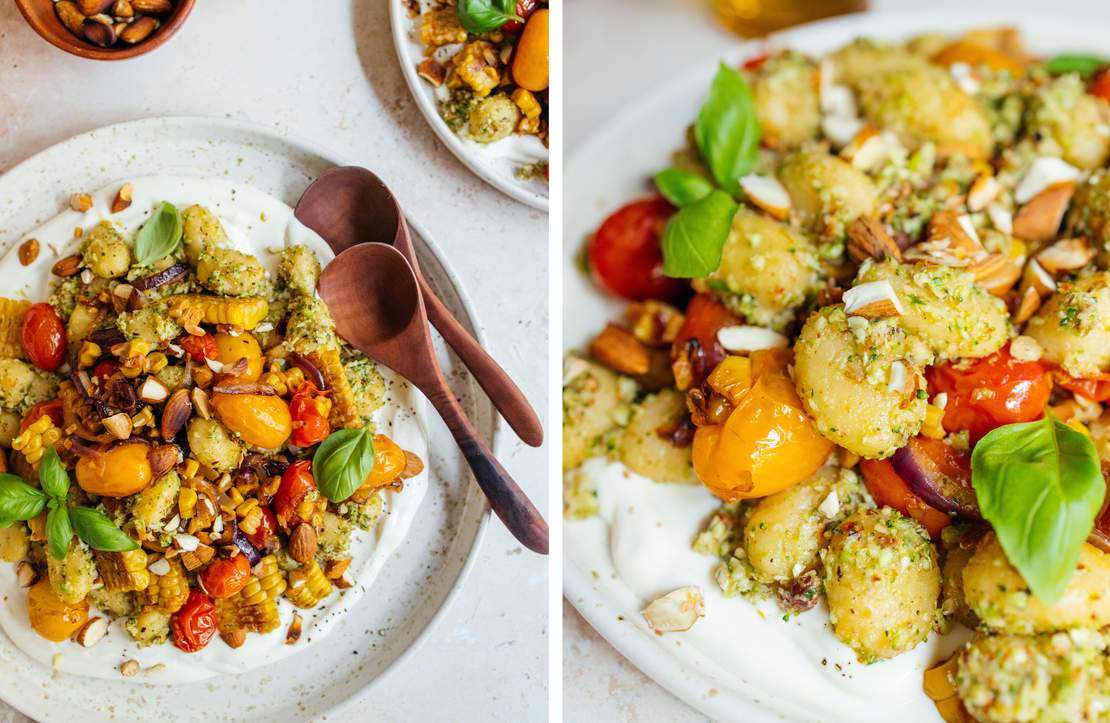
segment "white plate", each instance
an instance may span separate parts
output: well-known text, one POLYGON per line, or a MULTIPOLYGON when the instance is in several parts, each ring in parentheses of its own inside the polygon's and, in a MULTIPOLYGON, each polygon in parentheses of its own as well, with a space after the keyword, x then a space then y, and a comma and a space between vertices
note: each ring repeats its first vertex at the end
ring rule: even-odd
POLYGON ((546 211, 549 207, 548 184, 542 180, 522 180, 515 176, 515 163, 500 157, 489 148, 476 143, 463 140, 450 129, 439 114, 435 91, 429 83, 418 76, 416 69, 420 61, 424 59, 425 46, 413 38, 414 22, 409 16, 406 0, 390 0, 390 17, 395 46, 402 72, 420 110, 436 135, 462 163, 483 180, 512 198, 535 208, 546 211))
MULTIPOLYGON (((564 223, 564 350, 581 348, 625 305, 603 294, 575 265, 582 242, 606 216, 626 202, 652 193, 651 176, 668 165, 672 152, 683 144, 687 127, 695 116, 721 58, 712 58, 703 66, 667 84, 592 135, 568 160, 564 223)), ((757 650, 741 666, 727 669, 720 662, 681 644, 681 635, 655 636, 644 626, 640 612, 646 604, 614 575, 603 524, 595 521, 567 523, 564 538, 564 592, 569 601, 607 640, 639 668, 686 703, 718 720, 813 720, 815 715, 787 696, 776 697, 745 680, 762 666, 757 650)), ((787 46, 816 56, 828 52, 861 35, 895 39, 926 31, 956 33, 971 27, 1018 25, 1033 52, 1095 51, 1105 55, 1107 28, 1096 23, 1061 20, 1033 15, 940 11, 927 13, 857 15, 817 23, 792 30, 771 40, 772 46, 787 46)), ((763 43, 738 44, 736 50, 723 60, 734 65, 756 53, 763 43)), ((892 711, 875 710, 874 720, 892 720, 892 711)), ((787 681, 792 671, 780 671, 787 681)))
MULTIPOLYGON (((83 720, 143 721, 224 720, 300 721, 335 711, 367 689, 398 660, 416 649, 465 577, 477 551, 490 514, 482 494, 470 481, 465 462, 443 425, 433 421, 429 434, 431 483, 418 517, 401 547, 387 563, 368 596, 328 635, 327 644, 313 646, 272 666, 236 676, 174 686, 152 686, 130 681, 105 681, 60 674, 29 659, 0 633, 0 698, 37 720, 67 720, 80 710, 83 720)), ((167 174, 226 178, 255 186, 293 206, 310 181, 342 160, 335 155, 305 143, 284 138, 262 127, 221 119, 167 118, 137 121, 105 127, 64 141, 26 160, 0 177, 0 249, 66 206, 70 193, 92 189, 132 176, 167 174)), ((472 332, 477 325, 464 293, 417 222, 410 219, 421 267, 442 300, 472 332)), ((470 378, 439 346, 440 362, 472 418, 487 439, 494 434, 494 414, 470 378)))

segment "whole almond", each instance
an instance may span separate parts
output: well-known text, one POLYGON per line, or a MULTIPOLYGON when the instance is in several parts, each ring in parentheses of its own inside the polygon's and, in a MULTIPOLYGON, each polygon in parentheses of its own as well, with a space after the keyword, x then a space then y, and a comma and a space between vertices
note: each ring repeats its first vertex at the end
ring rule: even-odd
POLYGON ((116 18, 127 19, 134 17, 134 10, 129 0, 114 0, 111 7, 111 15, 116 18))
POLYGON ((169 440, 175 437, 191 416, 193 408, 188 389, 179 389, 172 394, 163 409, 160 430, 163 439, 169 440))
POLYGON ((173 11, 173 3, 169 0, 131 0, 131 5, 135 12, 143 14, 164 14, 173 11))
POLYGON ((105 48, 113 46, 116 43, 117 37, 116 31, 111 18, 105 15, 94 15, 96 16, 86 18, 83 24, 83 36, 90 42, 100 47, 105 48))
POLYGON ((58 2, 54 5, 55 11, 63 25, 73 33, 78 36, 83 36, 84 29, 83 27, 85 16, 81 11, 76 3, 69 0, 65 0, 58 2))
POLYGON ((424 464, 421 458, 415 453, 404 449, 405 459, 405 465, 400 475, 401 479, 406 479, 414 477, 420 474, 424 469, 424 464))
POLYGON ((66 279, 79 273, 82 260, 81 255, 73 255, 61 259, 52 266, 52 274, 66 279))
POLYGON ((114 0, 76 0, 77 6, 81 13, 87 17, 98 15, 105 12, 112 4, 114 0))
POLYGON ((179 448, 174 444, 161 444, 151 448, 148 452, 147 456, 151 467, 151 473, 153 478, 157 478, 166 473, 181 461, 181 453, 179 448))
POLYGON ((298 562, 305 563, 312 559, 317 549, 317 535, 313 526, 307 523, 301 523, 294 529, 289 541, 289 555, 298 562))
MULTIPOLYGON (((121 212, 129 207, 132 202, 133 189, 131 183, 124 183, 118 191, 111 207, 111 211, 113 214, 121 212)), ((126 29, 120 37, 127 43, 126 35, 128 31, 126 29)))
POLYGON ((325 574, 328 579, 335 580, 341 578, 347 570, 352 562, 352 558, 348 557, 346 558, 336 558, 328 561, 325 568, 325 574))
POLYGON ((120 40, 125 43, 132 45, 139 43, 148 38, 159 27, 159 23, 154 17, 144 16, 129 24, 125 30, 120 34, 120 40))
POLYGON ((40 250, 40 242, 36 239, 32 238, 27 240, 20 245, 18 252, 19 260, 22 266, 27 266, 34 262, 37 258, 40 250))
POLYGON ((242 646, 246 640, 246 632, 242 630, 220 630, 220 636, 228 646, 234 649, 242 646))

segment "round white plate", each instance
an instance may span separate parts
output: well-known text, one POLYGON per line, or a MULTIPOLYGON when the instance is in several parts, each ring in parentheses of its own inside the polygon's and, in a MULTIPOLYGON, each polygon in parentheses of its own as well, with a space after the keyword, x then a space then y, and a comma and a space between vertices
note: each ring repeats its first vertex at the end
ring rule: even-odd
MULTIPOLYGON (((0 633, 0 697, 36 720, 70 720, 79 710, 83 720, 143 721, 230 720, 300 721, 335 711, 370 687, 393 663, 416 649, 467 574, 488 520, 488 507, 477 486, 470 484, 465 461, 444 426, 434 421, 429 432, 431 483, 427 495, 407 537, 360 604, 330 632, 326 644, 313 646, 274 665, 243 674, 177 686, 153 686, 131 681, 105 681, 60 674, 31 660, 0 633)), ((328 152, 261 127, 222 119, 166 118, 122 123, 79 135, 41 152, 0 176, 0 249, 64 208, 73 192, 99 188, 115 180, 157 174, 226 178, 255 186, 293 206, 309 182, 342 160, 328 152)), ((477 325, 464 293, 418 223, 410 219, 421 266, 442 300, 473 333, 477 325)), ((495 431, 493 410, 461 367, 437 344, 441 364, 472 419, 488 439, 495 431)))
POLYGON ((516 164, 479 144, 463 140, 450 129, 439 114, 435 91, 429 83, 418 76, 416 69, 420 61, 424 59, 425 46, 414 37, 414 20, 408 15, 407 0, 390 0, 390 15, 395 47, 403 75, 421 112, 438 137, 462 163, 483 180, 512 198, 535 208, 546 211, 549 207, 549 186, 543 179, 523 180, 515 176, 516 164))
MULTIPOLYGON (((726 58, 712 58, 704 65, 665 85, 592 135, 568 160, 564 223, 564 338, 565 350, 583 348, 607 321, 619 313, 625 304, 603 294, 576 266, 582 243, 607 215, 629 201, 652 193, 651 176, 669 165, 672 152, 681 145, 721 60, 735 65, 759 51, 762 43, 741 44, 726 58)), ((640 599, 613 573, 604 524, 597 520, 565 523, 564 532, 564 593, 577 610, 615 647, 644 672, 685 702, 715 719, 753 721, 775 720, 812 721, 815 715, 787 696, 777 697, 745 680, 763 664, 756 649, 741 666, 731 668, 682 644, 681 635, 656 636, 647 629, 640 612, 648 601, 640 599)), ((953 33, 976 27, 1018 26, 1032 51, 1045 54, 1069 51, 1106 52, 1107 27, 1079 20, 1064 21, 1035 15, 937 11, 928 13, 856 15, 815 23, 776 36, 769 41, 773 47, 790 47, 816 56, 828 52, 862 35, 896 39, 927 31, 953 33)), ((874 710, 874 721, 891 720, 891 710, 874 710)), ((784 680, 789 680, 792 671, 783 670, 784 680)))

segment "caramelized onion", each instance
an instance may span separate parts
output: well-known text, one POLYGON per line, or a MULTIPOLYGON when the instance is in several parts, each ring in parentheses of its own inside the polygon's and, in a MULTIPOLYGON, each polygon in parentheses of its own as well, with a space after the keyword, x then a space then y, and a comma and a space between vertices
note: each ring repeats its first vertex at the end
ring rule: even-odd
POLYGON ((163 270, 139 279, 133 283, 133 287, 141 291, 145 291, 162 286, 177 280, 182 277, 187 273, 188 269, 187 265, 180 263, 176 263, 163 270))
POLYGON ((326 381, 321 371, 306 357, 296 352, 290 352, 287 357, 288 361, 301 370, 310 381, 315 385, 318 390, 323 391, 328 388, 326 381))
POLYGON ((970 471, 966 480, 947 474, 928 451, 933 442, 942 446, 944 442, 913 437, 906 446, 898 450, 890 460, 895 469, 913 491, 931 506, 941 511, 971 519, 981 519, 974 491, 970 484, 970 471))

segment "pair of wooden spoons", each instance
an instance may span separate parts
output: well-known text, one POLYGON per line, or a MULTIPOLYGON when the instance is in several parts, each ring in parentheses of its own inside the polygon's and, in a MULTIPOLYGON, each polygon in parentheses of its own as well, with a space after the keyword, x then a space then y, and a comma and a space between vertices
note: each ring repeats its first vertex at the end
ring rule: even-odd
POLYGON ((320 235, 338 255, 322 272, 317 290, 334 317, 338 333, 354 347, 408 379, 429 399, 454 437, 495 513, 523 545, 544 555, 548 550, 548 527, 545 520, 486 445, 449 388, 435 357, 429 330, 429 318, 474 375, 509 424, 527 444, 540 445, 543 434, 539 420, 519 389, 445 308, 420 273, 405 219, 393 195, 377 176, 363 168, 343 167, 326 172, 309 186, 294 210, 297 219, 320 235))

